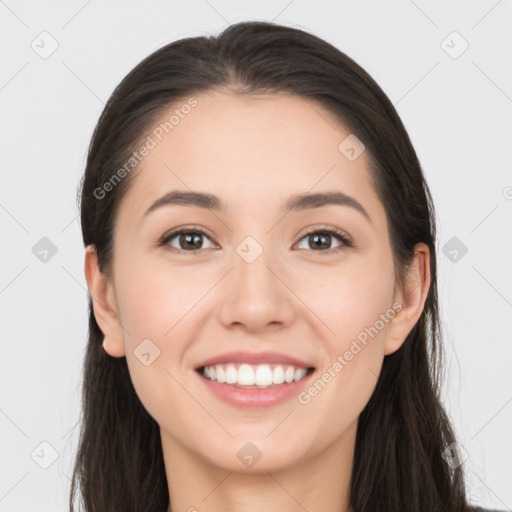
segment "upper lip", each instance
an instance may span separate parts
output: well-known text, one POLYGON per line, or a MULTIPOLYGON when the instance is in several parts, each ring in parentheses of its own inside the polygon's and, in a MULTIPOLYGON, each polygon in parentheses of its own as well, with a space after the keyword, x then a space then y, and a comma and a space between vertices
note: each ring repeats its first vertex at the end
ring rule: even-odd
POLYGON ((268 363, 275 364, 288 364, 297 367, 310 368, 314 365, 296 358, 282 353, 266 351, 267 352, 258 352, 232 351, 212 357, 200 363, 193 368, 197 370, 206 366, 213 366, 218 364, 237 363, 243 363, 255 365, 268 363))

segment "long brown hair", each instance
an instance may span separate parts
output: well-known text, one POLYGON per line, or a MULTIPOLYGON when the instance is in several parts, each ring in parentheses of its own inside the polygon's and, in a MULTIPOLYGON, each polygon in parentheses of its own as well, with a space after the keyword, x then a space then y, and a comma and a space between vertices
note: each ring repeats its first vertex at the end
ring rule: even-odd
MULTIPOLYGON (((425 243, 430 251, 431 284, 422 314, 400 349, 386 358, 374 392, 359 418, 349 501, 356 512, 435 512, 461 512, 467 506, 462 466, 445 461, 445 450, 455 441, 454 430, 440 400, 441 372, 443 367, 436 270, 436 228, 433 201, 412 143, 393 105, 371 76, 343 52, 316 36, 299 29, 260 21, 237 23, 226 28, 220 35, 187 38, 167 44, 141 61, 118 85, 106 104, 92 136, 79 198, 84 246, 95 245, 100 268, 105 275, 110 273, 115 214, 135 174, 129 173, 105 194, 98 191, 127 161, 156 119, 173 103, 214 87, 238 94, 287 92, 317 102, 333 113, 365 145, 377 193, 386 211, 397 279, 402 280, 417 242, 425 243)), ((71 486, 70 505, 72 512, 78 489, 86 512, 165 512, 170 502, 158 425, 142 405, 131 382, 125 358, 109 357, 102 346, 103 334, 96 322, 89 294, 89 331, 83 371, 83 402, 80 437, 71 486)))

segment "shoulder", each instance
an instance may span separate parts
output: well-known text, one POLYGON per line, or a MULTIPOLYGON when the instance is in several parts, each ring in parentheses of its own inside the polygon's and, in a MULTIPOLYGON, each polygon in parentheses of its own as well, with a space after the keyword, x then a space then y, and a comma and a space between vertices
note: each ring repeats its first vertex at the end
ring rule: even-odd
POLYGON ((466 510, 466 512, 501 512, 501 511, 494 509, 487 509, 475 506, 468 506, 466 510))

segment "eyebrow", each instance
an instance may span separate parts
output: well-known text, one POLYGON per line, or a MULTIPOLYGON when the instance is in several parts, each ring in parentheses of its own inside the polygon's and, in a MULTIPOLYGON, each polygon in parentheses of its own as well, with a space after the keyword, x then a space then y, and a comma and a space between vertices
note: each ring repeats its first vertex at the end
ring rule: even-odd
MULTIPOLYGON (((324 193, 305 194, 292 196, 286 203, 284 208, 288 211, 298 211, 331 205, 346 206, 350 207, 359 212, 371 223, 371 218, 365 209, 357 200, 352 197, 340 192, 322 192, 324 193)), ((172 191, 157 199, 146 211, 144 216, 161 207, 177 205, 197 207, 221 212, 227 210, 225 203, 215 195, 204 193, 185 191, 172 191)))

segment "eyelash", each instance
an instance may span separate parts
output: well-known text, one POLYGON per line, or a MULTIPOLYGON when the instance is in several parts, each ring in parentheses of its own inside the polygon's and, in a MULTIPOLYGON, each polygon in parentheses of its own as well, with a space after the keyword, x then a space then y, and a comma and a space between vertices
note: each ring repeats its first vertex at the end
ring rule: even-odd
MULTIPOLYGON (((322 255, 324 255, 336 253, 345 248, 349 248, 353 246, 352 239, 347 235, 335 228, 313 228, 305 233, 299 240, 299 242, 311 234, 325 234, 333 236, 339 239, 343 243, 339 246, 331 249, 314 251, 322 255)), ((177 249, 168 245, 168 242, 178 235, 185 233, 190 234, 201 234, 216 243, 213 238, 200 228, 192 226, 188 228, 183 228, 164 235, 158 242, 158 246, 165 246, 165 248, 175 253, 188 253, 195 254, 203 249, 186 251, 177 249)))

